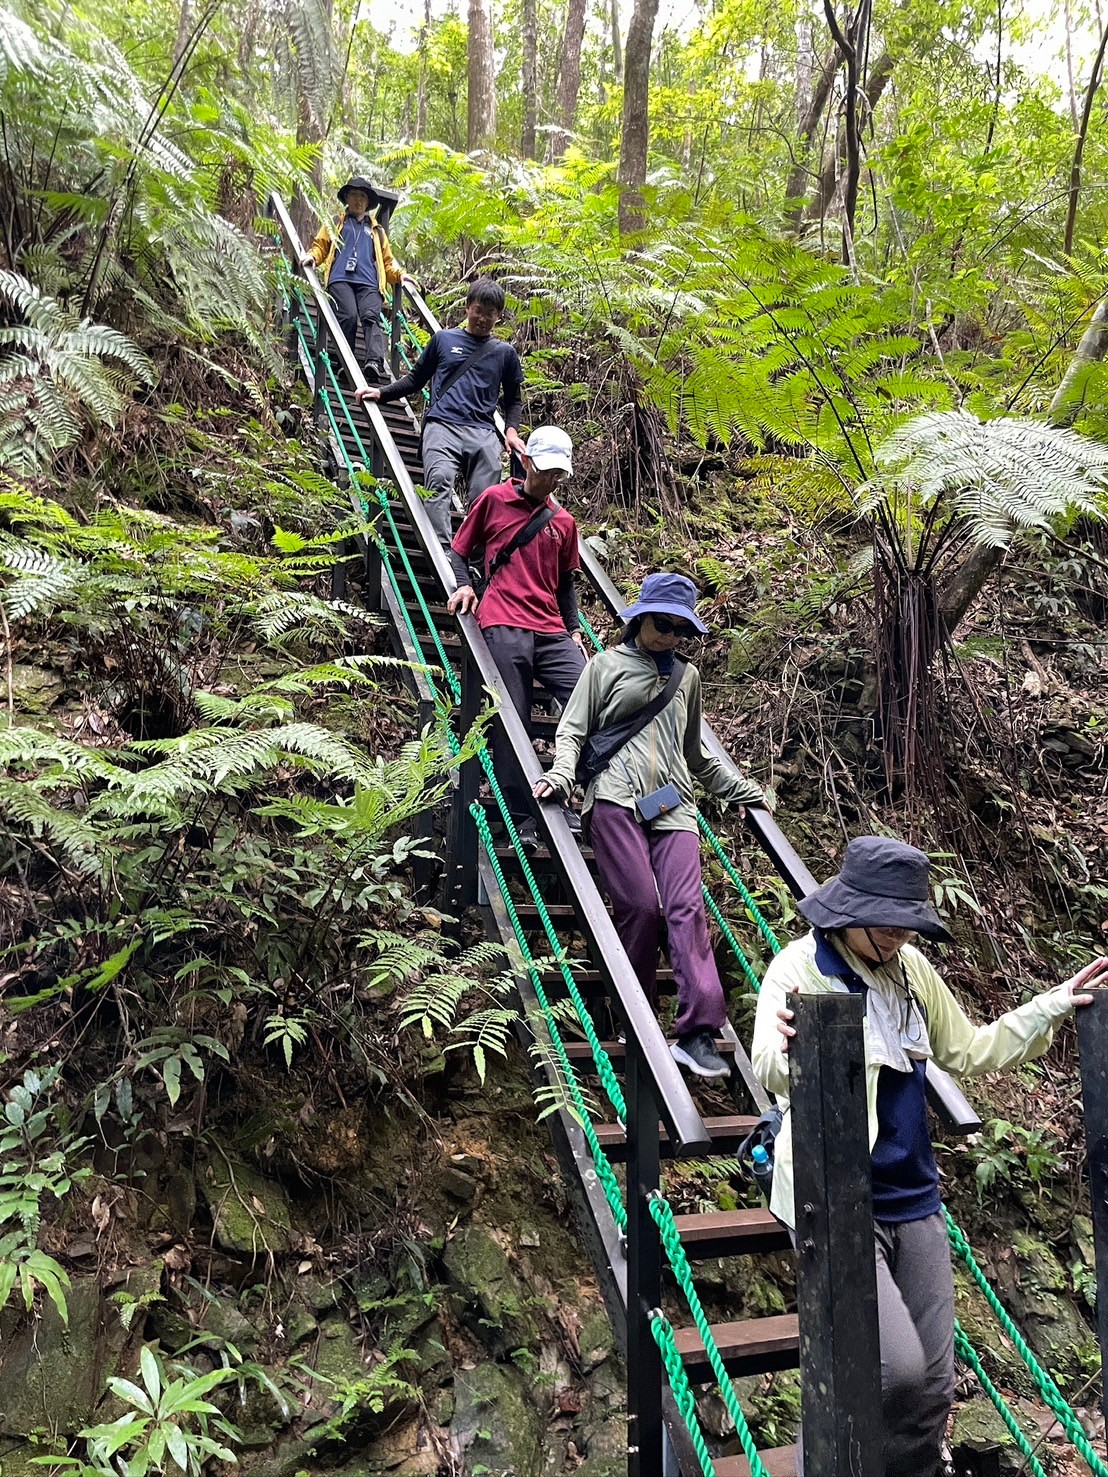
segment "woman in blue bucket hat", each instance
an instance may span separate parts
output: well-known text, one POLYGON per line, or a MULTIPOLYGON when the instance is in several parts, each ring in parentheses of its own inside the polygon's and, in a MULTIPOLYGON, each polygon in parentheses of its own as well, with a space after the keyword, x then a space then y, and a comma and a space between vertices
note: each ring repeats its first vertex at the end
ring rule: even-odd
POLYGON ((654 573, 645 578, 637 600, 617 614, 624 627, 620 644, 592 658, 575 687, 557 728, 555 764, 534 789, 535 798, 569 797, 578 778, 586 785, 584 807, 601 881, 610 899, 617 930, 647 998, 655 999, 662 919, 667 927, 669 956, 677 984, 678 1008, 672 1054, 683 1067, 700 1077, 723 1077, 730 1070, 714 1043, 725 1018, 725 998, 711 946, 703 899, 699 839, 693 779, 725 803, 765 805, 760 787, 703 748, 701 683, 698 668, 677 652, 678 645, 707 630, 696 612, 697 587, 682 574, 654 573))
POLYGON ((1093 998, 1089 991, 1108 982, 1108 959, 1096 959, 1062 984, 1039 994, 986 1026, 973 1025, 914 939, 949 940, 950 936, 931 903, 928 856, 905 842, 882 836, 862 836, 849 841, 839 873, 802 899, 797 907, 814 927, 772 959, 759 992, 752 1053, 755 1071, 784 1114, 775 1142, 770 1208, 790 1229, 795 1227, 788 1049, 794 1032, 790 995, 838 990, 865 996, 864 1046, 873 1203, 884 1430, 884 1477, 933 1477, 940 1469, 941 1448, 954 1391, 954 1298, 948 1239, 927 1120, 924 1072, 928 1059, 959 1076, 1011 1068, 1044 1053, 1059 1022, 1093 998))

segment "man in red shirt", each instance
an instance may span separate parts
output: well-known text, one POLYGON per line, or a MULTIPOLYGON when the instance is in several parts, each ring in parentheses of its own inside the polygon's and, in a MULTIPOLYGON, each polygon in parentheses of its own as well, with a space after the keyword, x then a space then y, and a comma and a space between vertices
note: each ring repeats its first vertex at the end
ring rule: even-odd
MULTIPOLYGON (((586 663, 572 573, 579 567, 577 527, 571 515, 551 501, 556 488, 572 473, 572 443, 566 432, 548 425, 532 431, 522 458, 526 476, 487 488, 472 505, 453 540, 450 555, 459 586, 447 603, 450 612, 474 612, 515 708, 529 727, 534 682, 538 682, 564 705, 586 663), (471 584, 467 559, 483 547, 488 580, 480 598, 471 584), (522 545, 511 545, 526 528, 530 535, 522 545)), ((537 825, 531 814, 529 788, 523 783, 506 744, 494 742, 494 764, 523 845, 538 845, 537 825)), ((573 829, 579 829, 579 818, 571 811, 573 829)))

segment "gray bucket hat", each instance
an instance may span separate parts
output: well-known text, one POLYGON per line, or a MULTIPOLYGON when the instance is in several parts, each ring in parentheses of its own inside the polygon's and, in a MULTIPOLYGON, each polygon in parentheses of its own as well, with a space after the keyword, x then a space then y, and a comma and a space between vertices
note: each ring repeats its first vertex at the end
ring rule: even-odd
POLYGON ((797 906, 807 920, 824 930, 851 927, 888 927, 910 929, 935 940, 950 941, 951 937, 930 902, 928 857, 923 852, 899 840, 874 835, 853 838, 847 845, 840 872, 801 900, 797 906))

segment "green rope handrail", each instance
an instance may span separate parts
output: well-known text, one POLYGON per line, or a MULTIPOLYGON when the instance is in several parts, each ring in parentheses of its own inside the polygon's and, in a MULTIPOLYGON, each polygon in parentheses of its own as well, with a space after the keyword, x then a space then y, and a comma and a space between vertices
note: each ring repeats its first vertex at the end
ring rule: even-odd
POLYGON ((1034 1477, 1046 1477, 1045 1472, 1011 1410, 983 1367, 978 1353, 966 1335, 959 1322, 955 1320, 955 1352, 973 1371, 986 1394, 994 1405, 1026 1461, 1034 1477))
POLYGON ((1077 1415, 1061 1393, 1054 1379, 1041 1365, 985 1277, 965 1236, 945 1207, 944 1212, 950 1244, 969 1271, 1004 1331, 1023 1360, 1047 1405, 1057 1416, 1071 1443, 1097 1477, 1108 1477, 1108 1467, 1092 1447, 1077 1415))
POLYGON ((693 1276, 676 1224, 671 1206, 660 1191, 653 1191, 648 1197, 648 1207, 658 1229, 662 1245, 689 1307, 728 1412, 734 1422, 742 1448, 750 1464, 752 1477, 769 1477, 762 1464, 732 1382, 727 1372, 694 1283, 693 1276))
POLYGON ((687 1428, 704 1477, 715 1477, 715 1467, 696 1412, 695 1399, 670 1322, 659 1308, 650 1314, 650 1330, 659 1349, 677 1408, 687 1428))

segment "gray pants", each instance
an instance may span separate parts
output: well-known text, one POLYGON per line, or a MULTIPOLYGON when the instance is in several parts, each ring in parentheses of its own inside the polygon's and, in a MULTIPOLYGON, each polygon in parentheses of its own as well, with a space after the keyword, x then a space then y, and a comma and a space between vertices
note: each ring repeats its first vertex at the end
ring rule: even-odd
MULTIPOLYGON (((950 1253, 942 1212, 922 1220, 898 1224, 875 1222, 875 1243, 883 1415, 885 1432, 884 1477, 935 1477, 940 1468, 941 1449, 954 1392, 954 1297, 950 1253)), ((803 1477, 802 1465, 798 1463, 798 1477, 803 1477)))
MULTIPOLYGON (((577 643, 565 632, 547 635, 505 626, 492 626, 483 632, 513 706, 529 729, 534 685, 537 681, 562 704, 566 702, 585 666, 585 657, 577 643)), ((531 814, 530 792, 516 767, 513 752, 498 730, 494 733, 493 758, 498 779, 513 817, 524 818, 531 814)))
POLYGON ((450 512, 452 495, 457 477, 461 474, 466 484, 465 498, 467 508, 486 488, 501 481, 501 443, 495 427, 484 423, 460 425, 431 420, 425 423, 422 437, 423 485, 433 493, 425 502, 426 512, 443 546, 448 548, 452 538, 450 512))

